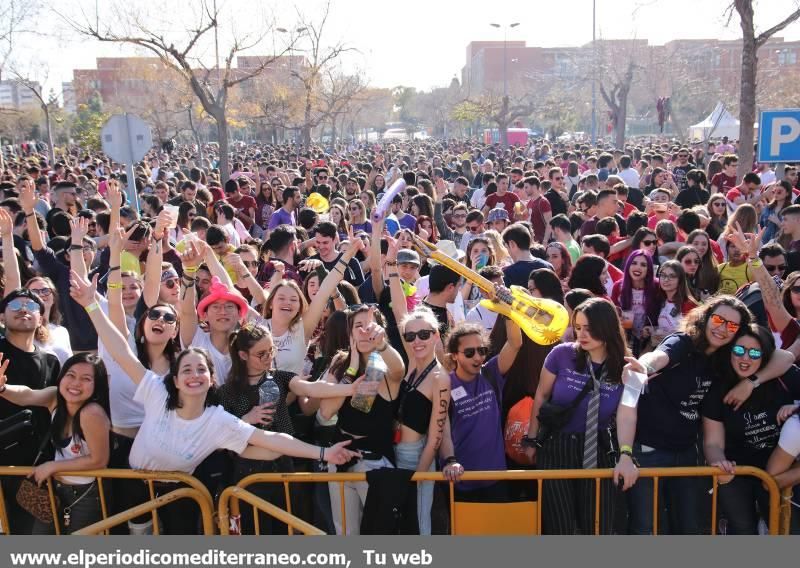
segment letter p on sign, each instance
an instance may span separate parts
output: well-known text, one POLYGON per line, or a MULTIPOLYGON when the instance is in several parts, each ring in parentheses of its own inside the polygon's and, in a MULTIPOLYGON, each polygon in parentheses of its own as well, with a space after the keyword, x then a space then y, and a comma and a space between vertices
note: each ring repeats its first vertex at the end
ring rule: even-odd
POLYGON ((800 121, 792 117, 776 117, 772 123, 773 131, 771 139, 770 154, 776 155, 780 153, 780 149, 783 144, 787 144, 796 140, 800 134, 800 121))
POLYGON ((800 109, 782 109, 778 110, 766 110, 761 112, 759 125, 758 152, 757 161, 762 162, 794 162, 800 160, 800 109))

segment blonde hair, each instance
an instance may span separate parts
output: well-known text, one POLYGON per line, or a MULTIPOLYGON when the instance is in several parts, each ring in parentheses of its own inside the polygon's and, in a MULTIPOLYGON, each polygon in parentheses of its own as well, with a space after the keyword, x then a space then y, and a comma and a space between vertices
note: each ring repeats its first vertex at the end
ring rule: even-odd
POLYGON ((407 325, 412 321, 422 321, 429 324, 437 333, 439 329, 439 323, 435 315, 431 309, 425 306, 418 306, 413 311, 406 314, 400 321, 398 327, 404 333, 407 325))
POLYGON ((500 235, 495 229, 485 230, 482 236, 489 240, 494 250, 496 264, 500 266, 504 265, 511 258, 509 253, 502 240, 500 235))

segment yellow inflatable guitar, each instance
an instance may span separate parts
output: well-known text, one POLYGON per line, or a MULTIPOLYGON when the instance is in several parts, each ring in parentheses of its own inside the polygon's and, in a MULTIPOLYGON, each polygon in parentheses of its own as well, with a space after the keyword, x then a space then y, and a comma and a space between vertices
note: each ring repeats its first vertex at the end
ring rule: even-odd
POLYGON ((526 289, 512 285, 510 290, 504 286, 496 285, 461 263, 440 252, 435 245, 413 235, 414 243, 420 254, 445 266, 472 282, 490 297, 481 301, 481 305, 513 320, 530 339, 539 345, 551 345, 559 341, 569 323, 568 311, 562 305, 552 300, 532 297, 526 289))

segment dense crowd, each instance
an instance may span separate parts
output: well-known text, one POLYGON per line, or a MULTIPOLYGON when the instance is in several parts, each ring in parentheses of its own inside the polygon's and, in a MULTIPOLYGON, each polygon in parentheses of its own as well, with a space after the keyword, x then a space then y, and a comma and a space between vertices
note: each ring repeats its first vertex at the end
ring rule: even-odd
MULTIPOLYGON (((104 155, 70 148, 52 164, 32 147, 6 161, 0 184, 3 337, 0 341, 0 464, 35 466, 32 482, 54 481, 61 531, 68 534, 102 518, 98 480, 80 472, 104 467, 184 472, 198 477, 213 494, 253 473, 309 471, 367 472, 367 482, 301 484, 292 490, 292 511, 328 532, 342 533, 342 494, 348 533, 443 533, 447 526, 446 494, 435 482, 408 483, 413 471, 442 471, 460 501, 501 502, 541 499, 545 534, 583 534, 594 532, 595 481, 545 480, 539 497, 533 483, 460 480, 465 470, 614 468, 614 478, 600 483, 600 523, 603 534, 653 532, 653 480, 638 478, 638 467, 718 466, 720 523, 727 534, 756 534, 768 511, 767 493, 756 479, 736 474, 737 465, 763 467, 785 487, 798 482, 800 371, 795 365, 800 331, 800 192, 796 168, 756 165, 740 180, 735 146, 726 141, 690 148, 671 142, 632 141, 623 149, 535 141, 509 150, 459 139, 329 147, 253 144, 235 146, 230 176, 220 176, 215 145, 153 150, 134 168, 135 180, 104 155), (570 325, 554 345, 537 344, 501 314, 479 277, 500 291, 515 287, 567 307, 570 325), (420 251, 419 238, 468 270, 456 272, 420 251)), ((706 478, 670 478, 659 481, 659 533, 708 533, 711 507, 706 478)), ((13 533, 53 533, 53 519, 34 517, 17 494, 24 481, 8 476, 1 483, 13 533)), ((104 485, 108 513, 123 511, 151 498, 141 481, 117 480, 104 485)), ((158 510, 162 532, 195 534, 199 523, 194 503, 178 500, 158 510)), ((259 496, 285 509, 284 488, 265 484, 252 487, 259 496)), ((152 516, 146 515, 117 530, 138 534, 152 532, 152 516)), ((260 533, 286 533, 286 525, 262 515, 260 533)), ((253 513, 243 506, 241 532, 254 533, 253 513)), ((156 482, 157 496, 180 484, 156 482)))

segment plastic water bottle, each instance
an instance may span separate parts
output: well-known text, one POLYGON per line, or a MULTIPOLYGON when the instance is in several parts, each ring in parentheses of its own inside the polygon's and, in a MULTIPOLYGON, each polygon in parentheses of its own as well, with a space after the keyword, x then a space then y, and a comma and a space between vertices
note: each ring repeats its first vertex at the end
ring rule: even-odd
POLYGON ((378 391, 378 389, 386 374, 388 369, 381 356, 376 352, 372 352, 369 357, 364 378, 358 386, 356 393, 353 396, 350 403, 353 408, 365 413, 369 413, 371 409, 378 391))
POLYGON ((262 405, 266 403, 277 403, 280 397, 280 390, 276 382, 270 377, 269 377, 259 385, 259 405, 262 405))

